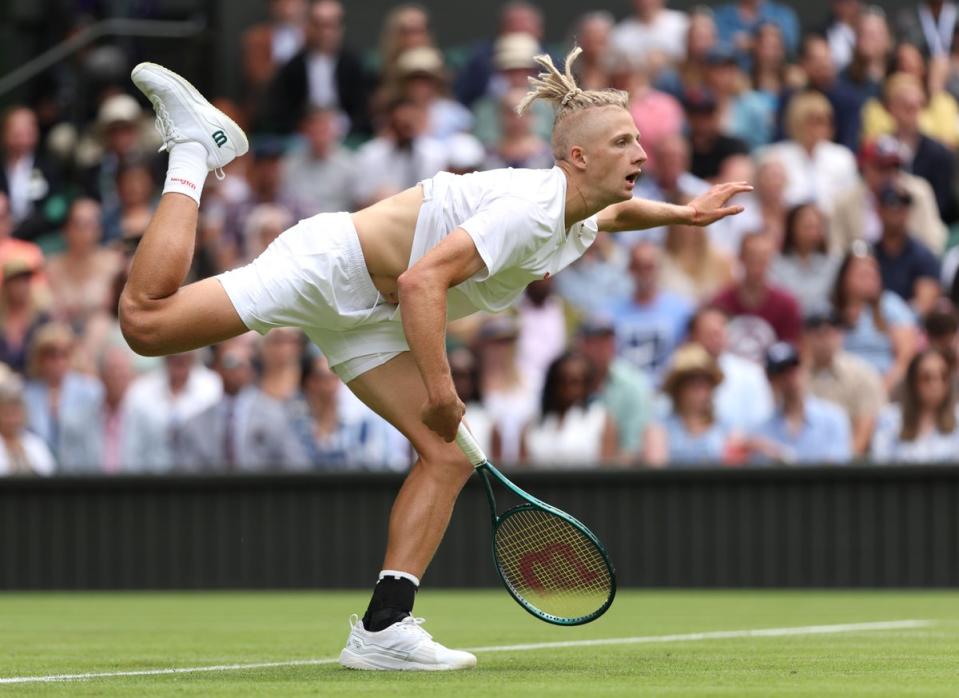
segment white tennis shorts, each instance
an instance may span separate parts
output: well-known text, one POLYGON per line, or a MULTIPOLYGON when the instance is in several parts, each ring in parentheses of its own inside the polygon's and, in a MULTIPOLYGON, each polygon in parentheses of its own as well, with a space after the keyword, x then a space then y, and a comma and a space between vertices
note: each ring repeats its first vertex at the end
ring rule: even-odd
POLYGON ((248 328, 263 334, 275 327, 300 327, 328 358, 331 367, 345 383, 409 350, 397 306, 386 302, 374 286, 368 271, 350 213, 324 213, 301 221, 274 240, 264 252, 246 266, 219 274, 218 278, 243 322, 248 328))

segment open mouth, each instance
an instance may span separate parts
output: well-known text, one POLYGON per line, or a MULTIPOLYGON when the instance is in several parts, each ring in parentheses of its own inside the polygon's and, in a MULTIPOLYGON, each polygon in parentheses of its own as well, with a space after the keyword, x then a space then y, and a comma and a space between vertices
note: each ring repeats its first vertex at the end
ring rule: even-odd
POLYGON ((625 177, 626 181, 628 182, 630 186, 635 186, 636 182, 638 179, 641 173, 640 171, 636 171, 631 173, 625 177))

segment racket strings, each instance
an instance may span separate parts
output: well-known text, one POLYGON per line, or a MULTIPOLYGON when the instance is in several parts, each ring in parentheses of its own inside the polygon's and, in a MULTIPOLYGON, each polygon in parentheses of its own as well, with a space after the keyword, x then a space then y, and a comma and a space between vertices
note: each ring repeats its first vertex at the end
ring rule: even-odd
POLYGON ((524 509, 505 516, 496 530, 494 544, 497 560, 505 580, 514 592, 532 606, 551 615, 571 619, 587 616, 602 608, 612 592, 612 579, 606 559, 594 542, 575 526, 558 516, 540 509, 524 509))

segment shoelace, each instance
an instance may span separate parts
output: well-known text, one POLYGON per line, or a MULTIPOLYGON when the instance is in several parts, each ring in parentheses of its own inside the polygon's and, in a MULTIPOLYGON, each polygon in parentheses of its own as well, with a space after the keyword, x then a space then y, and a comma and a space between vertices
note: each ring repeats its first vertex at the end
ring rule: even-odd
MULTIPOLYGON (((155 121, 155 126, 161 135, 164 142, 157 151, 162 152, 168 150, 168 142, 175 142, 179 138, 183 138, 177 129, 164 104, 158 97, 151 100, 154 106, 156 114, 155 121)), ((217 179, 221 181, 225 179, 225 173, 222 167, 217 167, 213 171, 217 179)))
POLYGON ((401 630, 409 632, 416 632, 425 635, 427 638, 432 639, 431 634, 421 627, 425 622, 425 618, 419 617, 408 616, 395 625, 401 630))

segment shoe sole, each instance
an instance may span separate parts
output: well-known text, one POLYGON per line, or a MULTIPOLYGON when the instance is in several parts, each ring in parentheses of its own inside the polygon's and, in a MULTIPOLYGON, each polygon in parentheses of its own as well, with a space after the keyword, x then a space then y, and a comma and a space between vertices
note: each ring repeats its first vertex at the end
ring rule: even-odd
POLYGON ((340 665, 348 669, 374 671, 446 671, 463 670, 472 668, 476 665, 457 667, 458 666, 424 664, 416 662, 405 662, 389 657, 383 659, 396 665, 381 666, 371 662, 369 658, 344 649, 339 658, 340 665))
POLYGON ((188 81, 178 74, 161 65, 150 62, 141 62, 131 72, 131 79, 142 93, 143 89, 136 83, 137 74, 145 70, 155 70, 179 85, 193 101, 215 112, 223 123, 211 123, 208 118, 202 116, 191 104, 191 110, 196 118, 218 128, 226 127, 232 132, 231 134, 240 147, 235 149, 236 153, 235 157, 241 157, 249 151, 249 143, 245 133, 239 125, 223 112, 214 106, 188 81))

